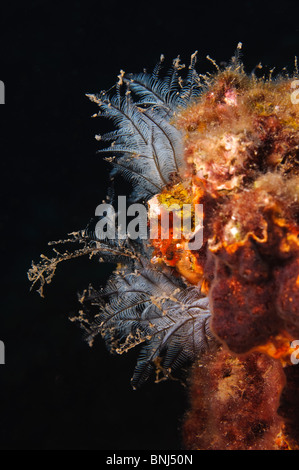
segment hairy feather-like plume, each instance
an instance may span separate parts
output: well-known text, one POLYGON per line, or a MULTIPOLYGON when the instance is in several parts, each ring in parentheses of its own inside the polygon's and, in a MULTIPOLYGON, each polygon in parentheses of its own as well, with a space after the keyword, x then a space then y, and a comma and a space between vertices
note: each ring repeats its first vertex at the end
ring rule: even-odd
POLYGON ((166 267, 158 269, 151 264, 143 247, 140 243, 133 244, 129 241, 123 245, 122 250, 133 253, 130 261, 121 265, 113 275, 104 289, 97 291, 91 287, 81 295, 80 301, 84 305, 84 309, 76 319, 80 321, 86 332, 86 338, 90 345, 99 333, 105 340, 108 348, 113 353, 121 354, 138 345, 143 344, 131 382, 134 387, 143 383, 156 368, 167 377, 176 368, 189 360, 193 360, 201 353, 207 350, 214 341, 209 327, 210 315, 207 298, 202 295, 199 288, 194 286, 188 287, 178 278, 173 276, 172 270, 166 267), (95 315, 91 314, 95 308, 95 315))
POLYGON ((191 62, 186 79, 182 80, 179 74, 179 70, 184 67, 178 58, 173 61, 173 65, 164 78, 160 78, 159 74, 163 60, 163 56, 151 75, 147 73, 126 75, 122 70, 116 88, 116 94, 112 95, 106 92, 87 95, 93 102, 97 103, 100 109, 99 115, 111 119, 118 129, 100 136, 96 136, 97 140, 113 141, 110 147, 98 151, 113 155, 107 159, 114 167, 111 175, 120 174, 131 181, 135 187, 131 198, 137 200, 149 197, 159 192, 169 183, 172 176, 178 174, 183 165, 182 133, 172 125, 172 120, 177 109, 183 108, 200 94, 202 86, 199 77, 195 71, 196 53, 191 56, 191 62))

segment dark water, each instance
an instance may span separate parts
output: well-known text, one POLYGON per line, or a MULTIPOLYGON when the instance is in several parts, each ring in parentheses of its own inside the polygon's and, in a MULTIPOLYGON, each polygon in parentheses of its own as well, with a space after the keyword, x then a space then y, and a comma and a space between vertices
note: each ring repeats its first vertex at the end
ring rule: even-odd
POLYGON ((294 56, 298 54, 298 36, 299 30, 297 2, 288 0, 278 5, 247 1, 233 5, 212 3, 188 5, 159 5, 103 2, 87 0, 83 2, 32 1, 1 6, 0 23, 0 78, 5 84, 6 104, 0 107, 1 125, 1 256, 1 294, 0 339, 5 342, 7 364, 0 366, 0 449, 180 449, 179 425, 186 406, 186 393, 177 383, 147 384, 137 391, 132 390, 129 382, 136 360, 136 352, 132 351, 125 357, 111 357, 99 339, 91 350, 83 341, 81 330, 67 319, 78 308, 76 293, 83 290, 91 282, 96 286, 103 285, 112 268, 87 259, 74 260, 59 268, 55 280, 46 290, 46 298, 41 300, 35 292, 30 293, 26 273, 32 260, 47 250, 47 242, 65 237, 67 233, 84 227, 106 194, 109 166, 95 153, 98 147, 93 134, 103 131, 105 124, 97 119, 89 119, 97 109, 84 95, 88 92, 97 92, 113 85, 120 69, 130 72, 139 72, 145 67, 152 68, 162 53, 170 60, 180 54, 183 62, 187 63, 192 52, 199 50, 198 70, 204 72, 212 66, 204 58, 208 54, 218 62, 230 60, 239 41, 243 41, 243 59, 248 72, 260 61, 271 68, 287 66, 292 70, 294 56))

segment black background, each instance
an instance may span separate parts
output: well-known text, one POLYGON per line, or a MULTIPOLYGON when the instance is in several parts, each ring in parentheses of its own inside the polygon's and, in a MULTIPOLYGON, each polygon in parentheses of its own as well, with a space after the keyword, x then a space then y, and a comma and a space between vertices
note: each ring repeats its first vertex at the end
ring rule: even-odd
POLYGON ((193 52, 199 50, 197 70, 204 72, 211 67, 205 59, 207 53, 218 62, 227 61, 233 54, 239 41, 243 42, 243 60, 248 73, 260 62, 278 70, 286 65, 291 72, 298 49, 299 22, 297 1, 272 2, 246 1, 236 3, 192 2, 164 3, 143 2, 79 1, 32 1, 11 3, 0 7, 0 79, 4 81, 6 89, 6 104, 0 107, 1 123, 0 139, 1 173, 1 289, 0 338, 6 346, 6 364, 0 367, 0 449, 180 449, 180 423, 187 406, 187 393, 176 381, 156 384, 151 381, 137 391, 131 390, 130 381, 137 355, 133 349, 127 356, 111 357, 100 338, 91 349, 82 339, 82 331, 67 318, 78 309, 77 294, 91 282, 96 286, 103 285, 112 268, 82 258, 61 265, 53 282, 46 290, 46 299, 40 299, 36 292, 30 292, 26 273, 33 259, 38 260, 40 253, 48 253, 47 242, 65 237, 67 233, 85 227, 96 207, 106 195, 109 167, 96 152, 98 145, 93 134, 103 132, 104 121, 89 118, 97 111, 96 106, 88 101, 84 94, 110 88, 115 82, 120 69, 130 72, 140 72, 145 67, 151 70, 163 52, 169 62, 179 54, 187 65, 193 52))

